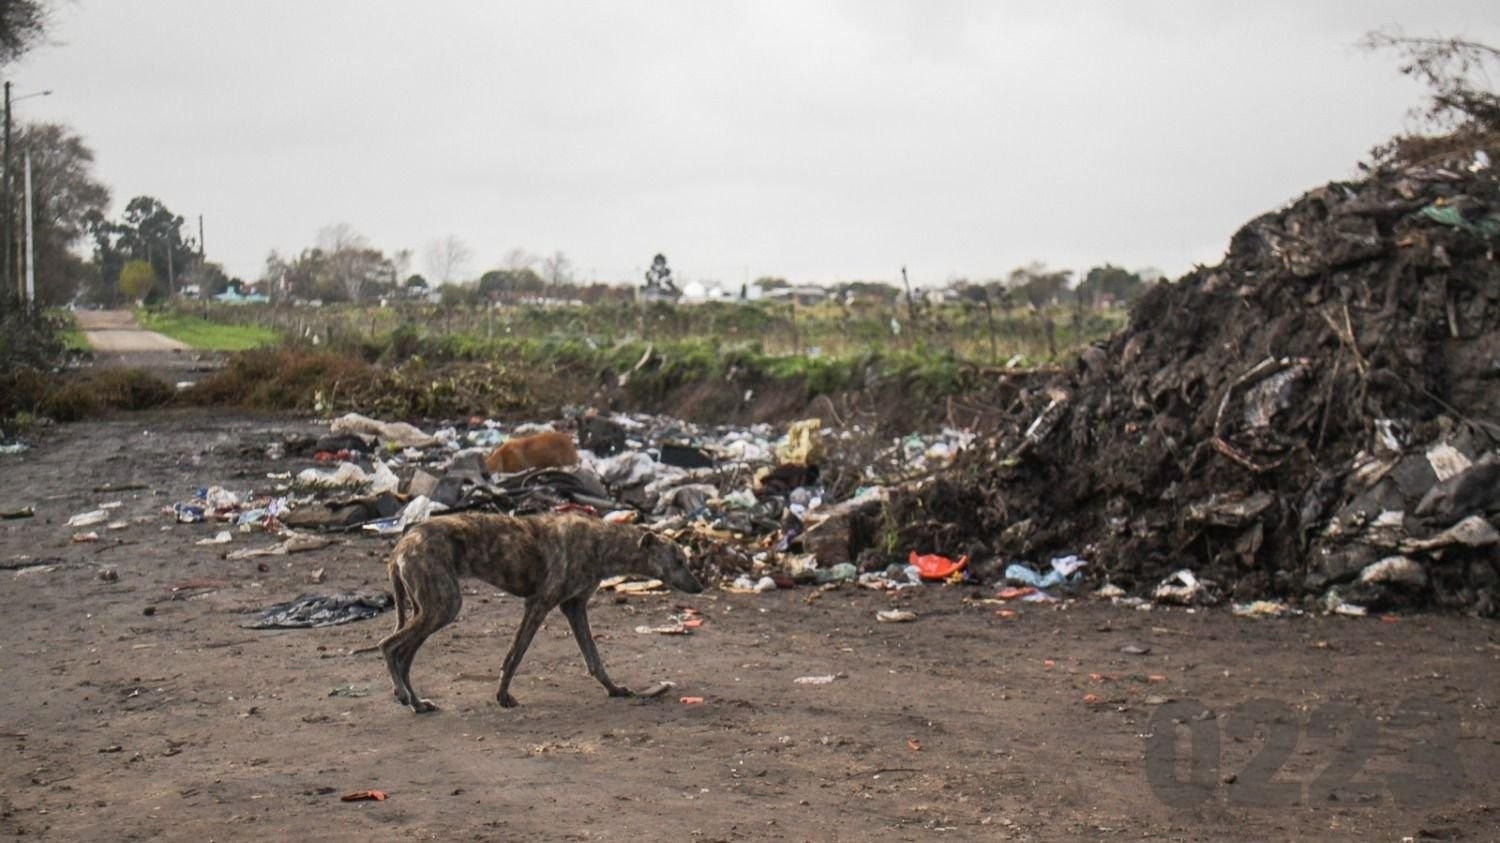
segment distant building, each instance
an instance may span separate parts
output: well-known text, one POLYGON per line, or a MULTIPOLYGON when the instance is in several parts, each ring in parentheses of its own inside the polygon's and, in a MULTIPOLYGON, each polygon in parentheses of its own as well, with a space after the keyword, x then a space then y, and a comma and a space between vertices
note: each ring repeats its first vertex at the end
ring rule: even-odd
POLYGON ((775 301, 792 301, 800 305, 810 305, 823 302, 828 298, 829 292, 826 288, 815 285, 800 285, 788 287, 776 288, 765 292, 763 297, 775 301))
POLYGON ((236 304, 265 303, 270 300, 267 296, 252 289, 247 293, 243 294, 232 287, 213 297, 214 300, 223 303, 236 304))

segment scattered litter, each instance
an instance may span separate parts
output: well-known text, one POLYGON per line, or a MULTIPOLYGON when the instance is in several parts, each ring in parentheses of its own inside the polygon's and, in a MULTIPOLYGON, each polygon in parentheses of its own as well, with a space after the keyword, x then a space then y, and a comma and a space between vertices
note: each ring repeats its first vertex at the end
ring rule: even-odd
POLYGON ((968 562, 968 556, 962 556, 956 561, 940 555, 931 554, 925 555, 918 555, 915 550, 909 551, 908 564, 916 567, 922 579, 932 581, 938 581, 943 580, 964 569, 968 562))
POLYGON ((831 684, 841 676, 838 674, 830 674, 826 675, 812 675, 799 677, 793 680, 794 684, 803 685, 822 685, 831 684))
POLYGON ((166 586, 166 590, 175 595, 185 591, 216 590, 224 587, 228 584, 224 581, 205 578, 191 578, 166 586))
POLYGON ((700 696, 683 696, 679 698, 679 704, 690 705, 699 705, 704 703, 704 697, 700 696))
POLYGON ((755 580, 747 575, 741 575, 734 580, 727 590, 737 593, 763 593, 777 590, 778 586, 775 580, 769 576, 763 576, 755 580))
POLYGON ((792 422, 783 441, 776 446, 776 454, 778 461, 785 464, 806 465, 821 462, 823 455, 823 445, 821 437, 821 419, 812 418, 792 422))
MULTIPOLYGON (((1006 581, 1025 585, 1037 590, 1058 589, 1070 590, 1081 582, 1082 576, 1078 571, 1088 563, 1074 555, 1055 558, 1051 560, 1051 570, 1045 575, 1040 574, 1027 565, 1020 563, 1013 563, 1007 566, 1004 573, 1006 581)), ((1038 599, 1051 599, 1048 595, 1038 599)), ((1022 597, 1029 595, 1016 595, 1022 597)))
POLYGON ((691 629, 685 624, 680 621, 658 626, 642 625, 634 627, 635 633, 644 634, 679 635, 687 635, 691 633, 691 629))
POLYGON ((322 536, 302 533, 293 533, 277 544, 263 547, 247 548, 231 552, 224 557, 228 560, 240 560, 264 556, 277 556, 320 549, 335 543, 333 539, 322 536))
POLYGON ((343 802, 376 801, 386 801, 388 795, 384 792, 379 790, 361 790, 345 794, 339 798, 343 802))
POLYGON ((662 580, 651 578, 643 578, 632 575, 618 575, 606 579, 600 583, 599 588, 603 590, 626 594, 663 594, 669 592, 662 580))
POLYGON ((371 476, 353 462, 342 462, 331 471, 308 468, 296 475, 295 484, 300 487, 317 488, 365 488, 371 481, 371 476))
POLYGON ((1425 568, 1419 563, 1406 556, 1389 556, 1375 562, 1363 568, 1357 581, 1365 583, 1401 584, 1420 588, 1427 586, 1428 578, 1425 568))
POLYGON ((1400 548, 1407 553, 1430 551, 1456 545, 1474 548, 1500 543, 1500 534, 1482 515, 1470 515, 1453 526, 1435 535, 1425 539, 1411 539, 1401 542, 1400 548))
POLYGON ((370 689, 368 685, 355 685, 352 684, 338 687, 329 692, 328 697, 350 697, 355 698, 368 696, 370 693, 370 689))
POLYGON ((1145 655, 1150 653, 1152 649, 1148 646, 1144 646, 1135 644, 1128 644, 1120 647, 1120 652, 1127 655, 1145 655))
POLYGON ((668 680, 664 680, 655 682, 638 691, 635 692, 635 697, 647 699, 659 697, 676 686, 676 683, 668 680))
POLYGON ((1330 589, 1326 594, 1324 603, 1326 613, 1354 617, 1364 617, 1369 613, 1366 607, 1345 601, 1335 589, 1330 589))
POLYGON ((363 525, 364 530, 385 535, 401 535, 410 527, 424 522, 430 518, 433 513, 447 510, 447 506, 437 503, 422 495, 417 495, 410 500, 398 516, 375 521, 363 525))
POLYGON ((29 505, 16 509, 0 511, 0 520, 11 520, 29 518, 34 517, 35 513, 34 507, 29 505))
POLYGON ((1153 599, 1161 603, 1171 603, 1188 606, 1201 605, 1211 605, 1218 602, 1219 598, 1216 586, 1211 582, 1199 579, 1189 570, 1183 569, 1174 573, 1155 588, 1152 593, 1153 599))
POLYGON ((93 531, 73 533, 71 541, 75 543, 90 543, 99 541, 99 534, 93 531))
POLYGON ((383 443, 401 448, 427 448, 438 444, 438 440, 412 425, 401 422, 384 422, 355 413, 349 413, 333 421, 330 425, 330 432, 334 434, 351 434, 378 438, 383 443))
POLYGON ((196 545, 207 545, 226 544, 231 542, 233 537, 231 531, 223 530, 216 533, 214 537, 197 540, 196 545))
POLYGON ((840 563, 828 568, 818 568, 813 570, 814 582, 821 584, 836 583, 855 580, 858 576, 858 568, 851 563, 840 563))
POLYGON ((68 519, 65 526, 72 527, 83 527, 92 526, 106 522, 110 518, 107 510, 101 508, 76 514, 68 519))
POLYGON ((308 594, 291 601, 274 605, 261 612, 253 619, 241 624, 242 627, 256 629, 326 627, 372 618, 391 607, 391 598, 384 594, 362 594, 344 593, 329 596, 308 594))
POLYGON ((195 504, 179 503, 173 505, 169 511, 173 513, 177 522, 182 523, 199 523, 205 521, 205 507, 195 504))
POLYGON ((898 623, 909 622, 917 620, 918 616, 915 612, 904 610, 893 610, 882 610, 876 613, 877 621, 885 623, 898 623))
POLYGON ((1232 614, 1239 617, 1282 617, 1294 614, 1300 614, 1300 611, 1292 609, 1281 601, 1261 600, 1232 605, 1232 614))

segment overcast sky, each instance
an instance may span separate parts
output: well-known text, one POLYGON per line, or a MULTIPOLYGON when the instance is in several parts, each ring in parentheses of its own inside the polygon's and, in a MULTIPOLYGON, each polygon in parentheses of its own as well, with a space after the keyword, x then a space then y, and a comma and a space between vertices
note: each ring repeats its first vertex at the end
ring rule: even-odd
POLYGON ((451 233, 472 247, 471 276, 497 264, 510 249, 567 253, 584 278, 635 280, 659 250, 682 278, 732 283, 772 274, 798 281, 896 280, 904 263, 917 283, 997 277, 1030 260, 1078 270, 1107 261, 1179 274, 1196 262, 1215 262, 1239 224, 1323 182, 1351 176, 1369 148, 1401 128, 1422 91, 1396 72, 1396 56, 1363 52, 1354 43, 1369 29, 1397 24, 1413 35, 1460 34, 1500 44, 1500 15, 1493 0, 1330 0, 1282 2, 752 2, 231 2, 227 0, 60 0, 51 40, 12 69, 16 95, 51 88, 55 94, 15 104, 16 119, 64 122, 90 142, 118 212, 133 195, 150 194, 190 220, 205 216, 207 254, 234 275, 257 278, 271 249, 295 255, 331 223, 346 222, 382 250, 413 249, 418 272, 426 244, 451 233))

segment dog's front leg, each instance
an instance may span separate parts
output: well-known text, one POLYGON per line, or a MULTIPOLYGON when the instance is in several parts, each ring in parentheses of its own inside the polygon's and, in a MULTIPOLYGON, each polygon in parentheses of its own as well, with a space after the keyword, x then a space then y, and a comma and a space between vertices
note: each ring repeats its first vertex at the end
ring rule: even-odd
POLYGON ((524 654, 551 607, 547 603, 532 597, 526 601, 524 615, 511 648, 504 660, 502 667, 502 675, 496 697, 501 707, 515 707, 518 703, 508 690, 510 684, 524 654))
POLYGON ((598 680, 607 690, 611 697, 623 697, 633 695, 629 689, 614 684, 606 672, 593 639, 587 615, 588 595, 581 595, 562 602, 559 606, 568 620, 575 638, 584 657, 590 674, 598 680))

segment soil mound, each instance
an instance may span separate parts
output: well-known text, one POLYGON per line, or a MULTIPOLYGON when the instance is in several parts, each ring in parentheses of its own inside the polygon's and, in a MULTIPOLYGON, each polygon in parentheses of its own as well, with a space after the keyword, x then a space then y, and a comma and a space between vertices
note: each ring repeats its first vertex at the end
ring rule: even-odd
POLYGON ((927 545, 1013 559, 1076 551, 1091 559, 1091 575, 1141 593, 1186 567, 1234 599, 1273 597, 1352 601, 1373 608, 1431 602, 1494 614, 1497 589, 1500 414, 1500 273, 1494 258, 1500 224, 1500 179, 1485 153, 1471 150, 1460 157, 1372 173, 1365 181, 1330 183, 1248 223, 1234 235, 1224 262, 1156 287, 1135 306, 1127 329, 1083 354, 1076 369, 1025 391, 1015 417, 959 460, 951 473, 898 505, 932 525, 927 545))

